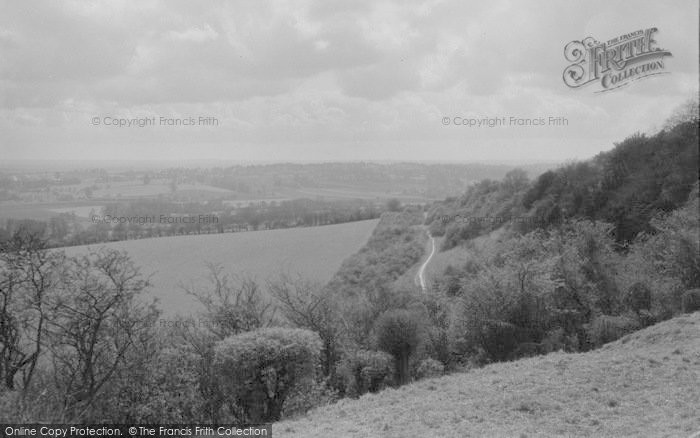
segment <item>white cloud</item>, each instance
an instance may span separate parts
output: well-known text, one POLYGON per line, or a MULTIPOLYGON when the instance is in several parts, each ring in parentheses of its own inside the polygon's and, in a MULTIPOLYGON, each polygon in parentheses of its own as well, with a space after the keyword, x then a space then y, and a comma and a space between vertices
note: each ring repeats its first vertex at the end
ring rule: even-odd
POLYGON ((182 31, 173 31, 175 30, 168 31, 166 35, 168 39, 175 41, 180 41, 202 43, 208 41, 214 40, 218 37, 218 33, 208 24, 204 24, 204 26, 198 27, 192 27, 182 31))
POLYGON ((648 0, 637 2, 632 9, 626 1, 565 2, 560 0, 471 2, 452 0, 417 1, 380 0, 218 1, 42 1, 30 3, 5 2, 0 20, 0 156, 7 157, 103 157, 111 144, 150 144, 150 148, 125 148, 134 157, 173 156, 172 144, 180 158, 229 154, 226 158, 263 159, 286 156, 290 159, 381 158, 469 159, 468 151, 484 158, 503 159, 504 152, 536 161, 578 155, 588 137, 591 154, 637 130, 645 131, 698 88, 697 4, 692 0, 665 3, 648 0), (659 27, 658 43, 674 53, 667 63, 672 74, 644 81, 605 96, 567 88, 560 79, 564 68, 563 47, 567 42, 589 36, 605 39, 649 25, 659 27), (223 122, 218 129, 183 131, 163 129, 120 131, 90 126, 90 117, 114 114, 143 115, 156 114, 205 114, 217 115, 223 122), (536 116, 552 113, 570 118, 570 126, 564 131, 472 130, 441 126, 442 116, 519 114, 536 116), (192 144, 209 144, 209 152, 185 147, 192 144), (529 150, 509 149, 501 145, 526 144, 529 150))

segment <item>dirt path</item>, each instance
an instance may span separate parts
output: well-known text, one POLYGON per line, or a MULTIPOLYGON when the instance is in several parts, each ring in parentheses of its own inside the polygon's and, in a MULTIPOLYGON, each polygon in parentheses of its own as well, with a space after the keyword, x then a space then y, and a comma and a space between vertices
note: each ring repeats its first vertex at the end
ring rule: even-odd
POLYGON ((431 251, 428 257, 425 261, 420 267, 417 276, 416 275, 417 282, 420 286, 423 292, 426 293, 427 289, 424 272, 426 268, 430 262, 434 255, 436 250, 435 238, 434 238, 427 229, 426 232, 431 242, 431 251))

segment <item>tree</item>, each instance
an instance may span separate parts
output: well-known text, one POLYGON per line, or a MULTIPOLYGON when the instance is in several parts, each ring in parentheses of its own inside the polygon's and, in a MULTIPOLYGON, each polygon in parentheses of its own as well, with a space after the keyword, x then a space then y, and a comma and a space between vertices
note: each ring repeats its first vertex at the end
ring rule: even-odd
POLYGON ((206 330, 218 340, 247 331, 270 326, 275 318, 275 309, 272 303, 264 298, 257 282, 249 277, 234 277, 224 272, 221 265, 208 263, 210 288, 199 289, 194 286, 181 286, 186 293, 197 299, 204 307, 202 318, 205 322, 206 330))
POLYGON ((55 384, 61 397, 63 418, 72 421, 96 420, 109 412, 109 387, 120 369, 129 369, 130 365, 126 359, 137 341, 149 336, 159 314, 153 305, 141 304, 137 298, 149 284, 142 276, 126 253, 102 248, 82 256, 71 259, 63 281, 64 288, 53 303, 55 314, 48 323, 51 355, 55 384))
POLYGON ((255 423, 279 421, 287 397, 301 386, 313 382, 319 361, 322 342, 318 335, 310 331, 301 329, 265 328, 229 337, 217 343, 214 350, 214 367, 221 386, 231 409, 238 421, 249 421, 255 423))
POLYGON ((225 398, 218 381, 213 367, 214 353, 214 345, 227 337, 270 326, 275 319, 275 309, 271 302, 265 299, 257 282, 251 278, 232 276, 224 272, 220 265, 211 263, 206 265, 209 271, 209 287, 200 288, 193 286, 181 286, 186 293, 194 297, 203 307, 200 317, 200 324, 195 327, 176 327, 174 335, 185 343, 199 357, 197 372, 200 392, 205 404, 203 408, 209 421, 216 423, 220 421, 222 405, 225 398))
POLYGON ((529 179, 526 172, 521 169, 517 168, 508 172, 504 177, 502 183, 502 188, 511 196, 525 189, 529 186, 529 179))
POLYGON ((396 212, 400 211, 401 203, 398 199, 394 198, 390 198, 386 203, 387 210, 391 212, 396 212))
POLYGON ((397 380, 399 384, 404 384, 408 382, 410 376, 409 369, 409 361, 411 357, 416 351, 423 339, 424 323, 415 313, 402 309, 388 310, 378 318, 375 327, 377 345, 379 349, 393 356, 395 361, 396 373, 397 380))
POLYGON ((288 274, 281 274, 277 280, 268 282, 268 290, 277 300, 286 319, 296 327, 310 330, 318 333, 323 342, 322 363, 322 371, 325 376, 333 380, 335 373, 335 366, 338 359, 340 344, 340 327, 338 323, 338 312, 328 291, 324 290, 320 284, 314 283, 299 276, 295 278, 288 274))
POLYGON ((37 364, 44 349, 47 323, 52 316, 51 302, 57 292, 62 276, 62 268, 65 264, 65 255, 59 251, 49 252, 42 231, 20 225, 7 241, 2 242, 0 248, 0 377, 6 389, 13 390, 17 383, 17 376, 21 376, 21 387, 24 391, 30 386, 37 364))
POLYGON ((673 128, 673 127, 683 123, 690 122, 698 123, 699 115, 699 108, 698 97, 695 96, 690 98, 676 108, 664 124, 663 129, 668 130, 673 128))
POLYGON ((392 377, 393 359, 388 353, 368 350, 355 350, 347 353, 342 360, 339 366, 339 374, 342 378, 343 382, 343 391, 346 396, 357 397, 368 392, 377 392, 390 384, 392 377))
POLYGON ((114 422, 127 423, 160 423, 175 424, 201 422, 206 414, 206 402, 200 389, 199 368, 199 357, 189 344, 181 343, 181 339, 166 330, 161 330, 143 339, 138 339, 134 347, 124 359, 131 365, 128 369, 122 368, 115 373, 114 394, 109 410, 109 416, 114 422))
POLYGON ((651 310, 658 320, 666 319, 682 310, 682 294, 689 289, 700 288, 700 231, 698 227, 698 187, 697 182, 683 207, 665 215, 658 215, 650 221, 654 230, 654 234, 643 234, 637 237, 630 247, 621 272, 622 279, 628 289, 638 283, 645 285, 651 292, 651 310))

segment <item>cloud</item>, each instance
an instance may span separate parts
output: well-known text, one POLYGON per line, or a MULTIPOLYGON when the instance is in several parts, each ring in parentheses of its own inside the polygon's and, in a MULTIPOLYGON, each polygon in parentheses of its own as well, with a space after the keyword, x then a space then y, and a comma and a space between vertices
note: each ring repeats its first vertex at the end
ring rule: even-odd
POLYGON ((218 33, 208 24, 206 24, 202 27, 192 27, 182 31, 170 31, 167 33, 167 37, 172 40, 178 42, 185 42, 189 41, 199 43, 214 40, 218 37, 218 33))
MULTIPOLYGON (((594 153, 636 130, 646 130, 698 89, 697 4, 692 0, 667 3, 645 0, 630 8, 626 1, 563 2, 558 0, 471 2, 452 0, 300 0, 293 3, 265 0, 191 2, 182 0, 108 1, 40 0, 29 3, 4 1, 0 24, 0 155, 29 158, 35 154, 59 157, 104 156, 105 148, 88 145, 151 144, 148 153, 129 149, 133 157, 173 155, 165 145, 184 145, 176 151, 184 157, 224 153, 242 159, 266 159, 268 154, 313 160, 319 156, 344 158, 407 157, 466 159, 476 145, 514 144, 525 138, 533 142, 525 158, 544 159, 580 153, 566 138, 592 139, 594 153), (605 39, 651 25, 659 28, 658 43, 674 53, 668 60, 670 75, 647 80, 606 96, 566 88, 560 77, 566 65, 562 48, 569 41, 590 36, 605 39), (219 129, 115 131, 89 125, 93 115, 189 115, 207 113, 223 119, 219 129), (571 118, 567 131, 461 130, 441 126, 442 116, 546 115, 553 113, 571 118), (189 144, 220 145, 207 152, 185 147, 189 144), (234 144, 246 155, 236 155, 234 144)), ((494 145, 492 157, 502 159, 494 145)), ((478 152, 488 157, 488 146, 478 152)))

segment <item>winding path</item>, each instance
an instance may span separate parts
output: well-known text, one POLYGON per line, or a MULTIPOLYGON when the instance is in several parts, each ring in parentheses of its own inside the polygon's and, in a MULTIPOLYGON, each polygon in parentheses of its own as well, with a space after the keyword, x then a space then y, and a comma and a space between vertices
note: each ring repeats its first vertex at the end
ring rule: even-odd
POLYGON ((427 292, 427 288, 424 273, 426 268, 433 257, 435 253, 436 248, 435 239, 430 233, 427 229, 426 232, 431 242, 431 251, 428 257, 425 261, 420 267, 417 276, 416 275, 417 282, 420 286, 424 294, 427 292))

